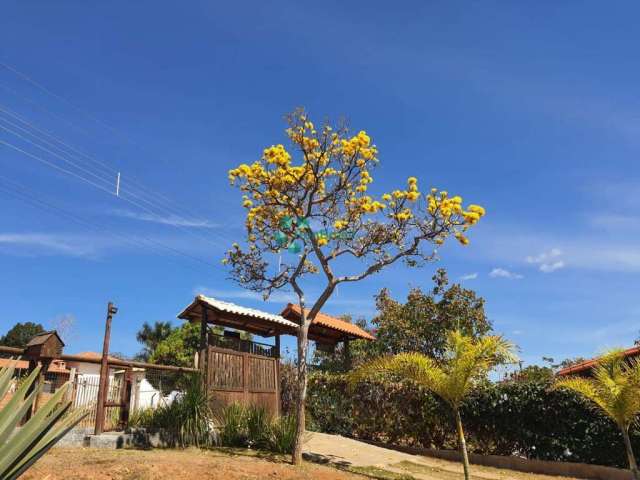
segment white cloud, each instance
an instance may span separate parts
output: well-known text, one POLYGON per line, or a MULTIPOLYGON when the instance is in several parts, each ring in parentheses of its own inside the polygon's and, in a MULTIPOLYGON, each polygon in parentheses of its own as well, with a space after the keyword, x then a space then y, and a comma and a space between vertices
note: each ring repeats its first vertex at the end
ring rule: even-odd
POLYGON ((551 248, 553 249, 535 256, 527 256, 525 260, 528 263, 538 265, 538 269, 542 272, 546 273, 550 273, 565 267, 565 262, 559 259, 564 253, 558 248, 551 248))
POLYGON ((12 253, 27 255, 45 254, 52 255, 61 255, 81 257, 91 256, 96 254, 96 248, 83 237, 74 235, 64 235, 33 233, 4 233, 0 235, 0 247, 4 247, 12 253))
POLYGON ((221 225, 204 220, 193 218, 187 218, 172 214, 164 216, 146 213, 140 213, 129 210, 117 209, 111 210, 111 214, 122 217, 148 222, 171 226, 184 227, 205 228, 209 229, 218 227, 221 225))
POLYGON ((476 279, 478 277, 478 273, 476 272, 467 274, 461 276, 460 279, 461 280, 463 281, 476 279))
POLYGON ((565 263, 562 261, 555 261, 557 262, 549 263, 544 263, 539 266, 539 270, 545 273, 550 273, 554 271, 558 270, 564 267, 565 263))
POLYGON ((562 251, 557 248, 553 248, 547 252, 544 252, 536 256, 527 256, 526 259, 527 263, 537 264, 546 262, 551 259, 558 257, 562 255, 562 251))
POLYGON ((489 274, 490 277, 495 278, 505 278, 513 280, 520 279, 524 278, 523 275, 512 272, 502 268, 494 268, 489 274))

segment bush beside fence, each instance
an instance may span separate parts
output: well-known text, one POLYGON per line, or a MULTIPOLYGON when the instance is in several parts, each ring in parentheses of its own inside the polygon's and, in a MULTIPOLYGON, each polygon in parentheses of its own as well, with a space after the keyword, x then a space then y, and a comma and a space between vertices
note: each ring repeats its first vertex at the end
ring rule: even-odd
MULTIPOLYGON (((549 384, 533 382, 506 382, 485 385, 476 389, 463 406, 462 413, 471 452, 488 455, 515 455, 532 459, 580 462, 626 468, 626 457, 621 435, 613 423, 572 392, 549 390, 549 384)), ((448 407, 431 394, 410 383, 385 384, 364 381, 349 392, 344 377, 316 373, 310 380, 307 403, 310 427, 320 431, 399 445, 421 446, 427 448, 456 448, 455 430, 448 407)), ((640 432, 633 432, 632 440, 635 450, 640 452, 640 432)))

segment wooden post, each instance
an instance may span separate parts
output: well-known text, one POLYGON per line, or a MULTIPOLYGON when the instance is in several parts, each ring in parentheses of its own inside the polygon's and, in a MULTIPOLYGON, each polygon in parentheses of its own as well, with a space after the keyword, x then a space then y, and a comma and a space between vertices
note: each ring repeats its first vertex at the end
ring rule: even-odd
POLYGON ((207 312, 207 308, 204 303, 201 304, 202 312, 201 319, 200 342, 199 368, 204 376, 206 376, 206 361, 208 341, 207 334, 208 321, 207 312))
POLYGON ((76 374, 77 372, 75 367, 73 367, 70 371, 69 379, 70 387, 67 392, 65 400, 68 401, 72 401, 72 403, 75 399, 76 389, 77 388, 76 381, 76 374))
POLYGON ((130 408, 132 392, 132 368, 126 368, 123 374, 123 383, 122 385, 120 403, 121 403, 119 424, 120 428, 124 430, 128 424, 130 412, 130 408))
POLYGON ((350 342, 349 338, 345 338, 344 341, 344 367, 345 371, 349 371, 351 369, 352 365, 351 359, 350 342))
POLYGON ((242 356, 243 366, 243 404, 247 407, 249 404, 249 367, 250 369, 249 362, 249 354, 245 352, 240 352, 242 356))
POLYGON ((117 308, 109 301, 105 329, 100 374, 100 378, 96 411, 96 420, 94 432, 95 435, 99 435, 104 431, 105 409, 105 405, 107 397, 109 367, 108 362, 109 348, 111 328, 112 319, 113 315, 117 313, 117 308))
POLYGON ((278 418, 281 414, 281 388, 280 381, 281 383, 280 374, 280 354, 281 356, 280 347, 280 336, 278 333, 275 337, 275 375, 275 385, 276 407, 275 411, 278 418))

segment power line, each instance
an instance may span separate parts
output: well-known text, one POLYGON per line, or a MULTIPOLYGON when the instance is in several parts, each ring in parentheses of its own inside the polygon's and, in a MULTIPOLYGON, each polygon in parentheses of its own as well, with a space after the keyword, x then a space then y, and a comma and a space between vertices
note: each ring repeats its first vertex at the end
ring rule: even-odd
POLYGON ((192 255, 158 241, 145 236, 140 236, 134 237, 118 234, 104 227, 86 220, 58 206, 50 200, 45 201, 38 199, 34 191, 19 183, 0 175, 0 178, 6 185, 0 185, 0 191, 3 191, 27 203, 36 208, 48 211, 67 218, 83 226, 107 235, 135 246, 142 247, 146 249, 151 247, 153 252, 163 257, 164 250, 191 260, 198 263, 198 265, 205 264, 208 268, 204 269, 202 266, 200 271, 206 271, 210 272, 209 268, 213 267, 216 268, 217 266, 192 255))
MULTIPOLYGON (((65 142, 51 133, 41 129, 26 120, 18 114, 5 107, 0 106, 0 111, 39 133, 51 139, 75 153, 77 156, 81 156, 100 166, 114 176, 121 172, 90 155, 65 142)), ((160 203, 156 200, 153 202, 143 199, 143 196, 132 194, 132 195, 150 204, 156 203, 165 208, 169 208, 181 216, 183 216, 179 209, 170 204, 170 200, 161 194, 157 193, 146 187, 131 176, 126 177, 131 179, 130 183, 138 186, 141 190, 145 190, 150 194, 160 198, 160 203)), ((30 135, 52 146, 54 145, 40 138, 31 132, 30 135)), ((58 150, 63 152, 68 155, 71 154, 58 147, 54 147, 58 150)), ((189 212, 189 217, 198 218, 189 212)), ((11 125, 18 128, 15 124, 11 125)), ((5 122, 9 123, 5 118, 5 122)), ((113 181, 109 178, 109 182, 113 181)))
MULTIPOLYGON (((175 207, 167 197, 148 188, 131 176, 126 176, 127 179, 131 178, 133 185, 137 184, 138 189, 149 192, 145 195, 153 195, 157 199, 153 201, 147 200, 142 193, 138 194, 130 192, 128 187, 123 185, 124 192, 129 195, 159 210, 170 211, 170 215, 178 215, 185 225, 169 224, 187 232, 193 236, 215 244, 206 236, 198 234, 184 228, 187 224, 205 223, 201 221, 194 222, 185 217, 181 211, 175 207), (161 199, 159 203, 157 197, 161 199)), ((122 134, 118 130, 103 122, 66 98, 54 92, 16 68, 0 61, 1 66, 47 94, 68 104, 77 111, 99 124, 114 132, 122 134)), ((29 127, 59 143, 79 155, 120 176, 120 172, 103 162, 70 145, 51 134, 35 126, 16 113, 6 109, 0 109, 6 114, 11 116, 29 127)), ((158 214, 128 199, 126 199, 131 203, 157 217, 158 214)), ((215 237, 224 241, 229 241, 229 238, 212 231, 215 237)), ((73 163, 63 159, 66 163, 70 163, 87 173, 89 172, 73 163)), ((42 139, 30 133, 34 137, 41 141, 42 139)), ((102 181, 112 183, 111 179, 102 181)), ((94 177, 98 176, 90 172, 89 174, 94 177)), ((60 147, 57 151, 63 151, 60 147)), ((70 155, 69 151, 64 154, 70 155)), ((11 93, 17 94, 15 91, 11 93)))
POLYGON ((136 143, 134 142, 117 129, 95 117, 66 98, 50 90, 43 85, 39 83, 26 74, 18 70, 18 69, 3 62, 0 62, 0 66, 8 70, 32 85, 40 90, 57 99, 67 104, 77 111, 89 118, 96 123, 123 137, 128 141, 135 145, 136 143))
MULTIPOLYGON (((108 189, 97 183, 84 177, 73 171, 62 167, 39 156, 18 147, 10 143, 0 139, 0 144, 4 145, 61 172, 68 174, 105 192, 110 195, 115 196, 112 189, 108 189)), ((119 198, 128 203, 151 214, 152 216, 157 217, 158 214, 149 208, 131 199, 120 196, 119 198)), ((197 238, 204 239, 217 247, 218 245, 210 239, 206 237, 201 237, 190 230, 180 225, 173 223, 172 226, 189 234, 197 238)), ((56 154, 40 146, 40 148, 56 156, 56 154)), ((0 129, 5 128, 0 125, 0 129)))
MULTIPOLYGON (((115 195, 113 188, 115 178, 104 178, 78 164, 74 161, 67 158, 68 153, 56 146, 21 127, 1 117, 0 121, 7 123, 16 128, 49 145, 64 154, 63 156, 36 143, 11 129, 0 124, 0 129, 4 130, 16 136, 22 140, 59 159, 92 177, 105 183, 107 187, 95 183, 95 181, 89 180, 69 170, 60 167, 39 157, 32 155, 14 145, 3 142, 6 145, 39 160, 47 165, 72 175, 110 194, 115 195)), ((131 196, 153 207, 150 208, 122 195, 118 195, 117 197, 151 214, 152 216, 160 218, 159 214, 151 208, 167 213, 168 210, 147 199, 142 196, 132 192, 127 189, 120 189, 125 194, 131 196)), ((199 234, 188 229, 189 219, 182 217, 178 214, 178 220, 183 221, 184 225, 174 223, 170 225, 182 230, 195 237, 213 244, 217 246, 209 237, 199 234)), ((224 241, 228 241, 228 239, 214 232, 214 234, 217 238, 224 241)), ((170 216, 176 214, 169 211, 170 216)), ((190 223, 195 223, 192 219, 190 223)))
POLYGON ((25 96, 21 94, 17 91, 11 88, 4 84, 0 83, 0 88, 20 99, 26 102, 43 111, 55 119, 61 121, 65 123, 72 128, 76 129, 82 133, 87 136, 91 136, 89 132, 85 129, 75 123, 52 111, 31 98, 25 96))
MULTIPOLYGON (((76 105, 64 96, 60 95, 41 84, 25 73, 19 70, 15 67, 3 62, 0 62, 0 67, 3 67, 25 81, 47 94, 66 103, 78 112, 105 128, 119 135, 127 140, 132 144, 139 148, 142 148, 137 142, 133 141, 130 137, 120 130, 104 122, 86 110, 76 105)), ((164 197, 161 195, 149 190, 159 196, 164 197)), ((134 179, 130 175, 129 178, 134 179)), ((37 103, 32 101, 31 101, 31 103, 37 103)), ((13 93, 17 95, 14 91, 13 93)))

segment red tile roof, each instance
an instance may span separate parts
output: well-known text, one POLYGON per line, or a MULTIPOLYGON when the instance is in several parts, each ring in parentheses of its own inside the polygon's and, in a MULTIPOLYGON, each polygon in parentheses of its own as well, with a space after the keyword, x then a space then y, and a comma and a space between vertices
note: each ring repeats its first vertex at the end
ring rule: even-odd
MULTIPOLYGON (((58 360, 53 360, 48 368, 47 372, 54 373, 68 374, 71 372, 66 367, 64 361, 58 360)), ((29 362, 25 360, 18 360, 16 364, 16 369, 23 369, 25 370, 29 368, 29 362)), ((0 368, 9 366, 12 364, 13 360, 6 358, 0 358, 0 368)))
MULTIPOLYGON (((95 352, 89 351, 85 351, 87 352, 81 352, 73 355, 77 357, 82 357, 88 360, 96 360, 100 361, 102 358, 102 353, 95 352)), ((109 361, 120 360, 115 357, 111 356, 107 356, 109 361)), ((90 362, 93 363, 95 362, 90 362)))
MULTIPOLYGON (((591 369, 598 363, 599 357, 593 359, 587 360, 577 364, 564 368, 557 372, 557 375, 561 376, 565 376, 580 373, 591 369)), ((623 355, 626 357, 634 357, 640 355, 640 346, 635 346, 630 348, 623 351, 623 355)))
MULTIPOLYGON (((312 323, 323 327, 341 332, 356 338, 370 340, 375 340, 375 337, 358 326, 352 323, 332 317, 321 312, 319 312, 312 323)), ((296 305, 289 303, 282 312, 281 315, 286 318, 290 319, 294 318, 296 322, 299 321, 301 311, 299 305, 296 305)), ((305 309, 306 313, 310 310, 305 309)))

